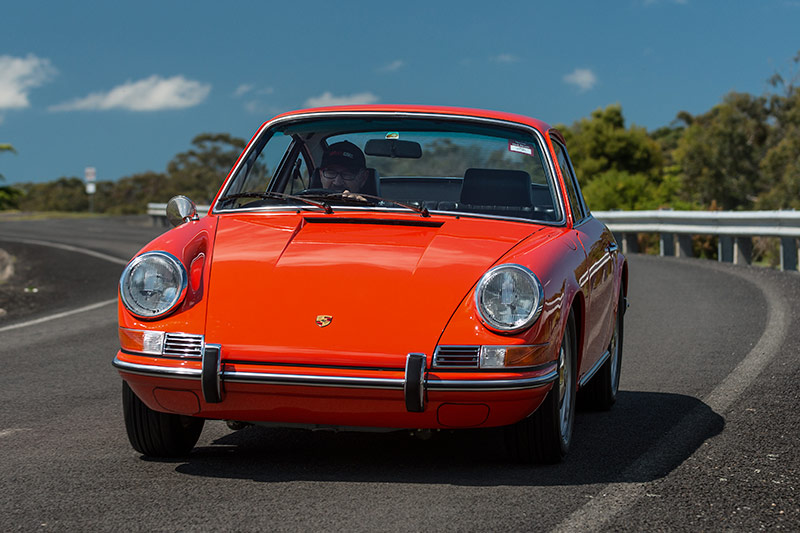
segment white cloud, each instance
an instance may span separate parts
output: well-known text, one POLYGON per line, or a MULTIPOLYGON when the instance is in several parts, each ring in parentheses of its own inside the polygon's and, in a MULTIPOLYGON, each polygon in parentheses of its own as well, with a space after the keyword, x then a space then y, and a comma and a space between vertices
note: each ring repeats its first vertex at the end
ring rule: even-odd
POLYGON ((26 57, 22 58, 4 55, 0 57, 0 109, 21 109, 31 106, 28 97, 31 90, 48 82, 57 72, 48 59, 44 59, 30 54, 26 57))
POLYGON ((262 96, 272 95, 275 91, 273 87, 268 87, 257 89, 255 84, 241 84, 236 90, 233 95, 234 98, 243 99, 243 107, 248 113, 260 115, 271 112, 276 106, 264 102, 262 96))
POLYGON ((566 83, 577 86, 582 93, 593 88, 597 82, 597 78, 593 71, 589 69, 576 68, 573 72, 564 76, 562 80, 566 83))
POLYGON ((260 101, 256 100, 252 100, 245 103, 244 106, 245 110, 252 114, 262 114, 264 110, 264 105, 260 101))
POLYGON ((340 96, 336 96, 326 90, 322 95, 310 98, 306 100, 305 105, 309 107, 320 107, 342 105, 371 104, 378 102, 378 97, 370 92, 366 92, 340 96))
POLYGON ((138 81, 129 81, 106 92, 93 93, 85 97, 51 107, 50 111, 100 110, 123 109, 133 111, 155 111, 173 109, 181 109, 195 106, 203 102, 210 92, 212 86, 196 81, 187 79, 182 76, 174 76, 170 78, 164 78, 154 75, 138 81))
POLYGON ((390 72, 394 72, 404 67, 405 65, 405 61, 397 59, 379 68, 377 72, 382 72, 386 73, 390 72))
POLYGON ((243 84, 238 87, 234 93, 235 98, 236 97, 240 97, 250 92, 254 89, 254 85, 252 84, 243 84))
POLYGON ((267 87, 260 89, 256 89, 256 86, 253 84, 241 84, 234 92, 233 96, 238 98, 248 94, 263 95, 272 95, 275 91, 273 87, 267 87))
POLYGON ((262 115, 266 113, 269 114, 277 114, 286 110, 283 110, 275 105, 271 105, 259 100, 251 100, 244 103, 244 109, 248 112, 252 114, 262 115))
POLYGON ((506 63, 506 64, 518 62, 520 57, 507 53, 503 53, 505 54, 500 54, 491 58, 492 61, 499 63, 506 63))

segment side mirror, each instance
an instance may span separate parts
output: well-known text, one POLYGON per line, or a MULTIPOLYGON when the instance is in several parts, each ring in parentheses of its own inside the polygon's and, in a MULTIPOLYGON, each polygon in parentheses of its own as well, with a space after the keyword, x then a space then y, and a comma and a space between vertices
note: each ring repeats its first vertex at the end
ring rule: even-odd
POLYGON ((166 211, 167 219, 174 228, 184 223, 191 221, 199 220, 197 213, 196 206, 192 200, 185 196, 180 195, 171 198, 167 204, 166 211))

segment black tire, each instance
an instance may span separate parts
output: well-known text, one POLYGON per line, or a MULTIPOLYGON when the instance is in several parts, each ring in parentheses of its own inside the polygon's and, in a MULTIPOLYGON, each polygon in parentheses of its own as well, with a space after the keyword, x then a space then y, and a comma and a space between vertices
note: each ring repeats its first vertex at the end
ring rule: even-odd
POLYGON ((590 410, 608 410, 612 407, 616 400, 618 392, 622 360, 624 325, 625 302, 624 295, 620 292, 615 321, 615 328, 608 349, 611 355, 594 377, 581 389, 579 397, 581 407, 590 410))
POLYGON ((188 454, 197 442, 204 426, 204 419, 160 412, 150 409, 136 396, 127 383, 123 381, 122 393, 124 417, 128 438, 134 449, 146 456, 170 458, 184 456, 188 454))
POLYGON ((552 464, 560 462, 568 452, 571 443, 575 412, 577 368, 576 330, 574 316, 570 314, 559 351, 558 371, 559 375, 545 401, 531 416, 505 428, 505 440, 510 457, 519 462, 552 464))

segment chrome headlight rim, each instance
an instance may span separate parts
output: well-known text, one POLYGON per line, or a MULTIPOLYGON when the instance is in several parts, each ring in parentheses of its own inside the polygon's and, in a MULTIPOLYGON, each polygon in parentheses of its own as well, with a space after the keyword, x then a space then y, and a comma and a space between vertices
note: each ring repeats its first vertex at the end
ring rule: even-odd
POLYGON ((186 270, 181 261, 171 253, 163 251, 150 251, 141 254, 130 261, 126 266, 120 278, 119 289, 120 298, 126 310, 135 317, 144 320, 154 320, 163 318, 174 312, 181 304, 185 298, 188 287, 188 275, 186 270), (132 271, 143 262, 149 258, 155 256, 165 259, 176 270, 179 278, 179 282, 176 293, 176 296, 166 310, 156 313, 148 314, 144 314, 136 310, 134 304, 129 300, 125 289, 125 285, 129 279, 132 271))
POLYGON ((483 325, 488 329, 496 333, 503 334, 514 334, 525 330, 531 327, 539 317, 543 309, 544 293, 542 284, 536 275, 529 269, 522 265, 514 263, 505 263, 493 267, 486 272, 479 281, 474 292, 474 303, 479 317, 483 325), (482 296, 488 281, 497 275, 501 270, 515 270, 524 273, 531 281, 536 293, 536 303, 532 308, 526 319, 522 324, 510 327, 495 320, 485 312, 482 303, 482 296))

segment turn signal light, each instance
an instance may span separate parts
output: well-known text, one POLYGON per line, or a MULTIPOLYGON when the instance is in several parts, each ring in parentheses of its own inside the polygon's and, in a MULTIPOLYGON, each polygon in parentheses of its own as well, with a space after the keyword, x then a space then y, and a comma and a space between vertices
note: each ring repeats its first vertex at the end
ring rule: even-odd
POLYGON ((546 362, 546 349, 549 344, 542 344, 538 345, 495 346, 481 346, 479 368, 527 367, 538 365, 546 362))
POLYGON ((158 355, 162 354, 165 334, 159 331, 152 331, 136 330, 118 327, 120 344, 122 350, 147 354, 158 355))

